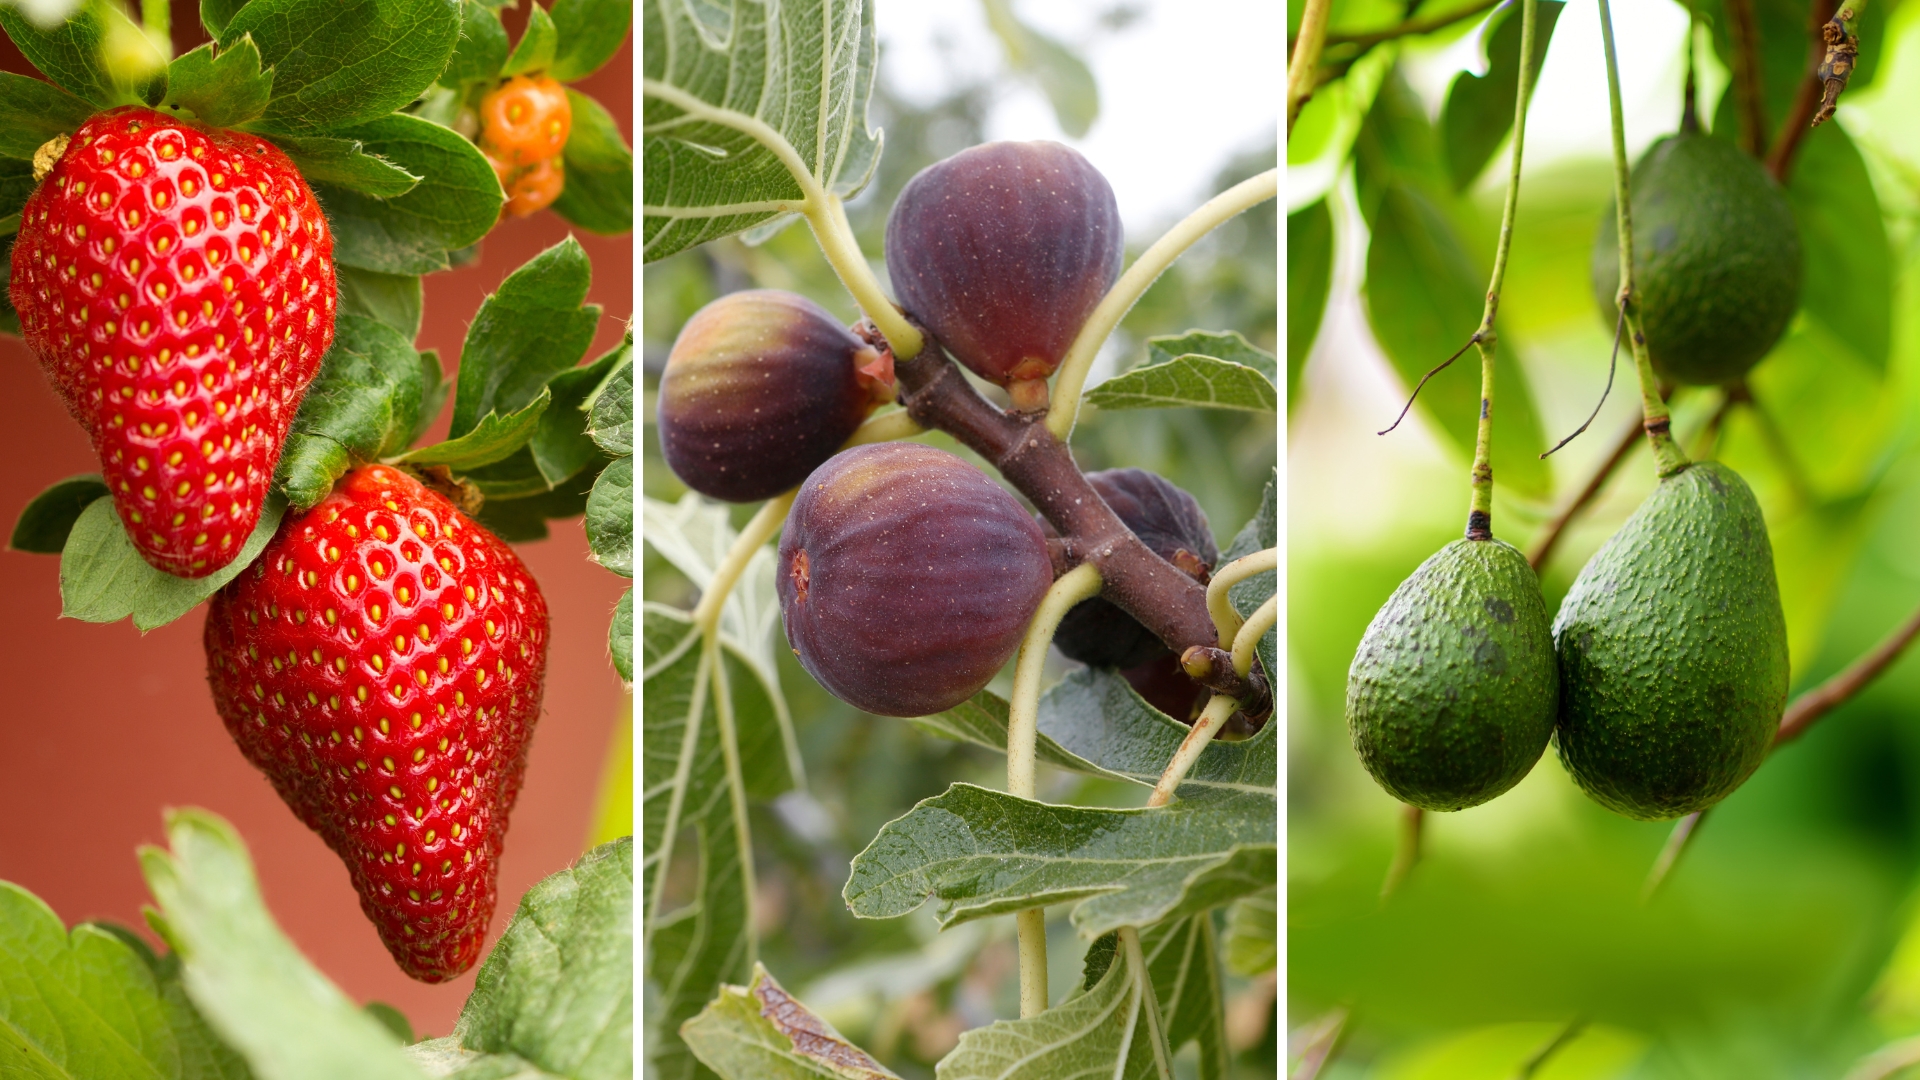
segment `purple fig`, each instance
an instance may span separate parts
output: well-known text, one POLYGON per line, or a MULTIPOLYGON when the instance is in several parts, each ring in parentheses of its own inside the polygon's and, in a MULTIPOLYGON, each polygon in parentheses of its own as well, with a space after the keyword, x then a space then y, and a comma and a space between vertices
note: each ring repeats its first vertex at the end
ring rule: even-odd
POLYGON ((869 346, 814 302, 795 294, 773 289, 730 293, 706 305, 685 324, 669 356, 659 388, 658 427, 663 456, 674 473, 694 491, 729 502, 753 502, 793 488, 846 442, 878 401, 892 392, 891 358, 869 346))
POLYGON ((833 695, 869 713, 907 717, 930 715, 959 705, 985 686, 1014 653, 1053 576, 1044 536, 1032 518, 1013 497, 968 463, 945 451, 910 442, 858 446, 834 456, 807 477, 793 506, 778 548, 775 582, 789 642, 804 667, 833 695))
POLYGON ((1124 236, 1115 198, 1105 178, 1078 152, 1056 142, 995 142, 970 148, 921 171, 904 187, 885 227, 885 252, 892 285, 905 311, 929 329, 948 353, 979 376, 1008 388, 1017 408, 1045 407, 1045 381, 1060 363, 1079 330, 1121 272, 1124 236))

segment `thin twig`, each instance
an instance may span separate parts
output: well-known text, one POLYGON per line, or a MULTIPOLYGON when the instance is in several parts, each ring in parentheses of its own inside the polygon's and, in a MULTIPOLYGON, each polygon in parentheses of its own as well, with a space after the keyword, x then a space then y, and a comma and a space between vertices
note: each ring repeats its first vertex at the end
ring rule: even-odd
POLYGON ((1394 857, 1381 888, 1380 896, 1383 903, 1393 894, 1404 881, 1420 858, 1423 838, 1424 809, 1411 804, 1405 804, 1402 809, 1401 822, 1394 857))
POLYGON ((1736 113, 1739 125, 1739 146, 1753 158, 1763 159, 1766 151, 1766 127, 1763 76, 1759 57, 1758 30, 1751 0, 1725 0, 1729 36, 1732 48, 1732 79, 1736 113))
POLYGON ((1650 901, 1671 874, 1708 810, 1701 810, 1685 816, 1677 821, 1643 884, 1641 895, 1642 904, 1650 901))
POLYGON ((1308 1025, 1295 1031, 1289 1039, 1289 1056, 1296 1058, 1296 1063, 1289 1075, 1289 1080, 1315 1080, 1339 1043, 1348 1015, 1345 1008, 1337 1008, 1308 1025))
POLYGON ((1539 455, 1543 459, 1549 457, 1588 429, 1591 424, 1597 417, 1609 395, 1614 381, 1617 364, 1617 357, 1625 324, 1625 308, 1622 304, 1617 310, 1616 329, 1610 354, 1608 373, 1602 396, 1589 416, 1578 428, 1547 451, 1539 455))
POLYGON ((1431 378, 1447 368, 1468 350, 1479 342, 1480 336, 1477 332, 1452 355, 1444 361, 1427 372, 1413 390, 1401 412, 1389 427, 1375 433, 1379 435, 1385 435, 1396 429, 1410 411, 1420 392, 1431 378))
POLYGON ((1807 74, 1797 89, 1794 100, 1765 160, 1768 171, 1783 187, 1788 181, 1798 148, 1814 125, 1814 118, 1821 105, 1824 86, 1818 72, 1826 51, 1821 29, 1838 13, 1838 0, 1812 0, 1810 11, 1810 54, 1807 74))
POLYGON ((1315 78, 1325 40, 1331 0, 1307 0, 1302 15, 1299 35, 1292 50, 1288 70, 1287 99, 1288 103, 1287 130, 1289 137, 1300 110, 1318 84, 1315 78))
POLYGON ((1515 1080, 1532 1080, 1541 1068, 1556 1054, 1577 1039, 1588 1023, 1585 1017, 1574 1017, 1552 1038, 1521 1064, 1515 1075, 1515 1080))
POLYGON ((1716 451, 1725 421, 1735 406, 1745 400, 1729 389, 1723 391, 1720 401, 1693 439, 1693 457, 1704 460, 1712 457, 1716 451))
POLYGON ((1731 398, 1749 407, 1759 426, 1763 441, 1783 472, 1794 495, 1801 505, 1811 505, 1818 499, 1810 481, 1787 440, 1785 434, 1768 410, 1753 394, 1749 385, 1742 380, 1729 386, 1727 392, 1731 398))
POLYGON ((1644 430, 1642 419, 1636 415, 1621 434, 1611 452, 1576 495, 1562 507, 1537 540, 1527 556, 1536 574, 1543 569, 1571 522, 1592 503, 1611 476, 1641 440, 1644 430))
POLYGON ((1798 697, 1786 709, 1774 741, 1776 748, 1799 737, 1817 721, 1850 699, 1895 662, 1920 632, 1920 609, 1917 609, 1907 620, 1886 637, 1870 652, 1839 673, 1798 697))

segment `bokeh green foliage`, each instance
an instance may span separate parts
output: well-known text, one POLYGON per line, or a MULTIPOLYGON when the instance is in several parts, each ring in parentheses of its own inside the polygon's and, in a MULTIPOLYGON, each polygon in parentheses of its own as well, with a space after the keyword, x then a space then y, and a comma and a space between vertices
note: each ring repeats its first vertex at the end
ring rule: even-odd
MULTIPOLYGON (((1428 818, 1426 856, 1391 899, 1379 898, 1401 816, 1355 760, 1341 713, 1349 661, 1372 614, 1415 565, 1458 534, 1467 499, 1467 459, 1441 378, 1428 388, 1431 448, 1372 439, 1397 404, 1356 400, 1333 368, 1367 362, 1350 349, 1311 352, 1291 414, 1294 492, 1289 510, 1290 686, 1288 928, 1289 1024, 1297 1028, 1338 1007, 1350 1012, 1340 1051, 1323 1078, 1508 1077, 1573 1019, 1586 1024, 1536 1077, 1837 1077, 1878 1045, 1920 1032, 1920 665, 1908 658, 1773 759, 1710 815, 1672 878, 1649 903, 1640 891, 1669 826, 1616 818, 1576 790, 1551 752, 1516 790, 1481 808, 1428 818)), ((1915 208, 1920 208, 1920 7, 1874 2, 1860 24, 1862 60, 1838 118, 1807 138, 1788 189, 1808 256, 1801 311, 1750 381, 1757 407, 1737 406, 1715 425, 1719 391, 1685 390, 1673 398, 1675 425, 1690 453, 1727 462, 1752 484, 1768 522, 1788 625, 1794 694, 1817 684, 1868 650, 1920 604, 1920 280, 1915 208)), ((1593 313, 1587 260, 1612 179, 1603 147, 1528 170, 1501 306, 1500 349, 1526 381, 1500 373, 1495 442, 1532 457, 1579 424, 1603 383, 1611 328, 1593 313), (1513 419, 1522 396, 1540 422, 1537 437, 1513 419)), ((1325 178, 1333 161, 1356 159, 1357 185, 1335 184, 1332 245, 1289 243, 1290 271, 1317 273, 1335 251, 1375 271, 1354 217, 1379 227, 1378 193, 1412 190, 1425 204, 1428 243, 1452 241, 1477 293, 1491 263, 1507 161, 1503 147, 1464 195, 1437 192, 1428 156, 1381 152, 1445 137, 1431 120, 1443 103, 1408 95, 1393 45, 1372 50, 1306 106, 1289 147, 1290 164, 1325 178)), ((1496 448, 1495 532, 1524 550, 1557 505, 1583 483, 1636 411, 1626 363, 1595 427, 1533 477, 1504 475, 1496 448)), ((1548 608, 1557 608, 1575 572, 1653 487, 1651 456, 1637 447, 1542 573, 1548 608)), ((1770 125, 1782 119, 1806 59, 1805 4, 1757 0, 1770 125)), ((1425 302, 1391 275, 1366 274, 1365 312, 1399 379, 1411 384, 1390 323, 1425 302)), ((1335 0, 1333 29, 1366 29, 1462 4, 1335 0)), ((1477 299, 1416 343, 1429 366, 1460 345, 1478 321, 1477 299)), ((1290 290, 1290 355, 1297 325, 1321 325, 1321 304, 1290 290)), ((1477 18, 1404 46, 1427 55, 1475 30, 1477 18)), ((1721 4, 1701 2, 1721 62, 1727 55, 1721 4)), ((1726 99, 1701 106, 1719 136, 1732 134, 1726 99)), ((1634 9, 1616 5, 1616 32, 1634 48, 1634 9)), ((1546 66, 1586 64, 1601 95, 1596 63, 1551 51, 1546 66)), ((1319 211, 1294 204, 1291 221, 1310 222, 1319 211)), ((1446 373, 1471 384, 1479 365, 1446 373)))

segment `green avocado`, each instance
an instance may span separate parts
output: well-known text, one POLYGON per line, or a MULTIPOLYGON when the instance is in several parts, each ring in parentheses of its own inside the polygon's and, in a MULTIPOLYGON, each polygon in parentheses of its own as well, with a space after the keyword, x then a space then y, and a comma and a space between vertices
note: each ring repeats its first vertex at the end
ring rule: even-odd
POLYGON ((1523 554, 1502 541, 1461 539, 1450 543, 1420 565, 1394 592, 1366 630, 1350 668, 1346 706, 1350 735, 1362 763, 1382 787, 1401 800, 1429 810, 1452 811, 1486 802, 1517 784, 1541 757, 1551 735, 1558 691, 1549 620, 1537 578, 1523 554))
POLYGON ((1786 631, 1766 525, 1752 492, 1736 472, 1717 462, 1700 462, 1661 482, 1619 532, 1609 539, 1579 573, 1553 624, 1562 692, 1555 740, 1564 765, 1583 790, 1609 809, 1639 820, 1671 819, 1709 807, 1735 789, 1757 768, 1769 751, 1786 700, 1789 672, 1786 631))
MULTIPOLYGON (((1631 179, 1635 285, 1648 347, 1657 372, 1682 383, 1713 386, 1743 376, 1773 348, 1798 307, 1802 277, 1802 248, 1792 208, 1782 190, 1761 165, 1728 140, 1684 132, 1658 140, 1634 168, 1631 179)), ((1616 326, 1619 267, 1616 213, 1611 199, 1594 247, 1591 266, 1594 294, 1609 332, 1616 326)))

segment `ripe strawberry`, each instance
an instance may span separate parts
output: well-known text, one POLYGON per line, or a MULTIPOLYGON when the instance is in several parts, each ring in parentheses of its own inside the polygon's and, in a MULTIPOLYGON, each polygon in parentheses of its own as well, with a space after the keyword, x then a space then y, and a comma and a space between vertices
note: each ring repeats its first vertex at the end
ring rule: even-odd
POLYGON ((253 135, 198 126, 145 108, 127 107, 96 115, 79 128, 25 205, 12 258, 11 296, 26 338, 69 408, 90 435, 120 516, 142 557, 162 571, 188 578, 209 575, 232 561, 256 525, 291 421, 334 335, 336 288, 329 227, 310 189, 281 150, 253 135))
POLYGON ((257 562, 214 596, 204 631, 216 709, 245 756, 266 774, 285 802, 344 859, 365 911, 403 971, 428 983, 454 978, 477 961, 494 908, 497 861, 541 701, 547 639, 546 602, 523 565, 506 545, 411 476, 385 465, 355 468, 313 509, 288 516, 257 562))

